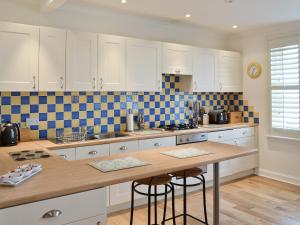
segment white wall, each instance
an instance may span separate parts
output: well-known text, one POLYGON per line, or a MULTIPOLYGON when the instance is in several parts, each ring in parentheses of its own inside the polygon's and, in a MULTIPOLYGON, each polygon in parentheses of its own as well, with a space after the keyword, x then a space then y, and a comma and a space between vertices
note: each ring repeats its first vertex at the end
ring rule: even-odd
POLYGON ((40 12, 39 7, 28 4, 24 4, 25 0, 0 0, 0 21, 6 21, 29 24, 54 26, 82 30, 129 36, 154 40, 184 43, 205 47, 217 48, 224 49, 226 45, 226 38, 224 34, 207 29, 181 23, 177 22, 164 21, 156 19, 130 15, 125 13, 117 12, 104 8, 94 8, 78 5, 69 5, 72 0, 67 2, 63 7, 48 13, 40 12))
POLYGON ((290 23, 279 26, 266 28, 262 30, 251 31, 229 39, 229 49, 241 51, 243 55, 244 98, 249 100, 249 105, 253 105, 260 115, 259 134, 260 162, 260 166, 259 173, 262 175, 300 185, 300 142, 283 141, 276 139, 270 139, 266 136, 270 134, 269 129, 270 125, 269 102, 268 62, 267 47, 268 40, 275 38, 290 36, 288 35, 300 34, 300 23, 290 23), (262 76, 259 79, 255 80, 250 79, 246 74, 247 65, 252 61, 256 61, 262 64, 263 68, 262 76))

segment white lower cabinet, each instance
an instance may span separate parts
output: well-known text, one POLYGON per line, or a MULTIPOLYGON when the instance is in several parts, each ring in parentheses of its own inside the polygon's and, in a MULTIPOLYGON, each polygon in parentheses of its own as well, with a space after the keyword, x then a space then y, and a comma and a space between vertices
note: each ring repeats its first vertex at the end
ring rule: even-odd
POLYGON ((105 215, 101 215, 99 216, 98 216, 86 219, 71 223, 65 224, 68 225, 106 225, 107 221, 106 223, 106 217, 105 215))
POLYGON ((150 139, 140 140, 139 142, 139 146, 140 150, 145 150, 158 148, 163 147, 175 146, 176 144, 176 137, 174 136, 172 137, 168 137, 160 138, 150 139))
POLYGON ((32 203, 13 207, 0 210, 0 218, 1 224, 10 225, 62 225, 66 224, 95 225, 99 222, 95 218, 101 219, 105 225, 106 205, 101 203, 106 202, 106 188, 102 188, 65 196, 47 200, 32 203), (22 215, 22 219, 18 216, 15 215, 22 215), (77 221, 84 221, 81 223, 77 221))
MULTIPOLYGON (((131 182, 125 182, 127 183, 123 183, 110 186, 110 206, 115 205, 130 201, 131 199, 131 182)), ((121 154, 126 153, 135 152, 139 150, 138 143, 138 141, 128 141, 130 142, 126 142, 114 143, 110 144, 110 155, 117 154, 121 154)))
POLYGON ((91 158, 106 156, 109 156, 109 145, 107 144, 103 145, 89 146, 80 147, 77 147, 76 150, 76 158, 77 160, 91 158))
POLYGON ((76 155, 75 148, 72 148, 68 149, 64 149, 56 150, 52 151, 55 152, 53 153, 64 158, 65 159, 69 161, 76 160, 76 155))

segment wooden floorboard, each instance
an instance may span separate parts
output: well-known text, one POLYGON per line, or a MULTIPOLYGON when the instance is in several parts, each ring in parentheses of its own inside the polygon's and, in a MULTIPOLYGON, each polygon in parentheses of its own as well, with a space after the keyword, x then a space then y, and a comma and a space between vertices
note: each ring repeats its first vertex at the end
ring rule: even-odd
MULTIPOLYGON (((221 192, 221 225, 300 225, 300 187, 293 185, 257 176, 253 176, 242 179, 222 185, 221 192)), ((189 213, 195 216, 203 218, 202 203, 202 192, 195 192, 188 195, 188 201, 189 213)), ((108 219, 108 225, 129 225, 129 211, 125 210, 110 215, 108 219)), ((134 225, 147 225, 147 208, 143 206, 135 209, 134 220, 134 225)), ((208 215, 210 224, 212 224, 212 189, 208 187, 207 192, 208 215)), ((182 211, 182 197, 176 197, 176 212, 179 213, 182 211)), ((158 211, 160 221, 163 211, 163 204, 160 202, 158 211)), ((199 223, 189 219, 188 222, 189 225, 199 225, 199 223)), ((168 216, 171 216, 170 202, 168 202, 168 216)), ((177 225, 182 224, 182 220, 178 218, 177 225)), ((169 222, 165 225, 172 225, 172 222, 169 222)))

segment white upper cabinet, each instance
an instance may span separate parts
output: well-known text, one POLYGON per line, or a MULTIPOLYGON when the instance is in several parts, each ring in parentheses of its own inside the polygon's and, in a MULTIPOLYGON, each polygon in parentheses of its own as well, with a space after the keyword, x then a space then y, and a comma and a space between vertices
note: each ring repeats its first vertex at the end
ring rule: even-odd
POLYGON ((117 36, 109 35, 99 35, 99 57, 98 61, 99 69, 99 89, 102 91, 125 91, 126 78, 125 75, 125 38, 117 36))
POLYGON ((196 92, 213 92, 216 90, 215 87, 215 80, 217 65, 217 58, 216 51, 208 49, 195 49, 194 53, 193 76, 193 91, 196 92))
POLYGON ((82 32, 68 31, 67 34, 67 51, 66 74, 66 79, 67 83, 66 89, 70 91, 96 91, 97 89, 97 34, 93 33, 86 33, 82 32))
POLYGON ((39 67, 39 91, 65 91, 66 55, 66 31, 59 29, 47 27, 40 27, 40 44, 39 67))
POLYGON ((158 42, 136 39, 127 38, 126 43, 126 89, 129 91, 161 91, 162 73, 162 43, 158 42))
POLYGON ((34 26, 0 22, 0 91, 38 91, 38 58, 39 36, 39 28, 34 26))
POLYGON ((184 45, 168 43, 164 43, 163 52, 163 73, 169 74, 188 75, 192 75, 193 73, 193 47, 184 45))
POLYGON ((218 55, 218 69, 216 83, 217 91, 224 92, 242 92, 243 90, 242 79, 242 62, 240 53, 236 52, 219 51, 218 55))

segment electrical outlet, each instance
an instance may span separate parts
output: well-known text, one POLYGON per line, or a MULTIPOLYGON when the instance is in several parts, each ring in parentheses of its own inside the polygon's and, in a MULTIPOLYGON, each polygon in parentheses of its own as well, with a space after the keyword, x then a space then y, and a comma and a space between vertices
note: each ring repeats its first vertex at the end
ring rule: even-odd
POLYGON ((39 125, 39 119, 37 118, 26 118, 26 125, 28 126, 32 126, 39 125))

